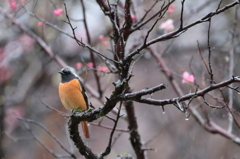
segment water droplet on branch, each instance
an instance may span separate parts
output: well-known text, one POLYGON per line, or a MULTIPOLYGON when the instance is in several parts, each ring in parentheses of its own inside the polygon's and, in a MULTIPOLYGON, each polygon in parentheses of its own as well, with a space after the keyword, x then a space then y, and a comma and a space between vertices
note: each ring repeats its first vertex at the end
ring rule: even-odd
POLYGON ((165 111, 164 106, 161 106, 162 110, 162 114, 165 114, 165 111))
POLYGON ((189 119, 190 114, 189 113, 187 110, 185 113, 185 120, 188 121, 189 119))

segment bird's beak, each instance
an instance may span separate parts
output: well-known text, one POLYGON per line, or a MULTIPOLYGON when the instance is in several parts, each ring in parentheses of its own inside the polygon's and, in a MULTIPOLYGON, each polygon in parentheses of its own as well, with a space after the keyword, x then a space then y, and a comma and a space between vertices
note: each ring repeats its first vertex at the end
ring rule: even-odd
POLYGON ((64 74, 62 70, 57 73, 64 74))

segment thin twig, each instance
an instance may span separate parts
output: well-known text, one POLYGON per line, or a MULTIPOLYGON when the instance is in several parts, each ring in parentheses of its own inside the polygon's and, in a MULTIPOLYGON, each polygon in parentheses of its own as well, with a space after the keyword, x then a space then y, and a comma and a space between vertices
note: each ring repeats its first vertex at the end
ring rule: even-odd
POLYGON ((147 40, 149 36, 149 35, 156 25, 159 20, 162 19, 165 14, 167 10, 166 8, 164 11, 163 7, 164 9, 165 1, 161 7, 161 11, 163 11, 159 13, 158 17, 155 21, 150 28, 149 30, 148 28, 148 31, 144 39, 144 44, 146 44, 147 40))
MULTIPOLYGON (((86 32, 88 43, 89 44, 91 45, 91 37, 89 31, 88 25, 86 19, 86 14, 85 5, 83 0, 80 0, 81 6, 82 6, 83 22, 86 32)), ((102 92, 103 93, 101 88, 100 81, 99 77, 96 71, 93 72, 95 80, 97 84, 98 94, 99 92, 99 98, 103 97, 102 96, 102 92)), ((88 50, 90 51, 90 54, 91 60, 93 64, 93 68, 96 69, 96 63, 94 55, 92 50, 88 50)), ((65 8, 67 11, 66 4, 63 4, 65 5, 65 8)), ((67 15, 67 12, 66 13, 67 15)))
POLYGON ((101 158, 108 155, 111 151, 112 143, 113 135, 116 129, 118 123, 119 117, 120 119, 120 115, 122 104, 122 102, 120 102, 120 104, 118 112, 114 125, 110 134, 108 145, 105 150, 106 151, 104 151, 98 156, 101 158))
POLYGON ((41 103, 47 107, 48 108, 56 112, 62 116, 66 117, 70 116, 69 115, 54 108, 50 106, 43 101, 41 97, 40 98, 41 103))
POLYGON ((29 119, 21 118, 22 117, 17 117, 17 119, 18 119, 25 122, 31 123, 38 126, 42 129, 55 140, 60 147, 71 156, 76 159, 76 156, 72 153, 69 151, 68 150, 60 141, 57 137, 44 126, 41 124, 33 120, 29 119))
POLYGON ((180 23, 179 30, 182 30, 183 26, 183 18, 184 6, 185 0, 182 0, 181 4, 182 4, 181 10, 180 23))
POLYGON ((199 41, 197 41, 198 51, 198 52, 205 67, 208 73, 209 72, 210 72, 208 67, 203 57, 202 52, 200 46, 199 41))
MULTIPOLYGON (((70 152, 68 152, 68 150, 66 151, 64 147, 64 149, 70 156, 56 154, 55 152, 44 144, 44 142, 43 142, 34 134, 29 126, 26 122, 30 122, 23 119, 24 118, 20 118, 16 117, 19 119, 25 121, 24 124, 25 127, 35 140, 47 151, 56 158, 70 158, 68 157, 74 158, 76 159, 75 155, 70 152)), ((60 145, 61 147, 61 144, 60 145)))
MULTIPOLYGON (((109 126, 95 123, 91 122, 93 123, 89 123, 91 124, 89 125, 98 126, 105 129, 112 130, 113 128, 109 126)), ((115 128, 116 131, 123 132, 130 132, 128 130, 124 129, 115 128)))
POLYGON ((214 83, 213 78, 213 72, 211 64, 211 54, 212 50, 210 46, 210 35, 211 23, 211 19, 210 17, 209 21, 207 38, 208 50, 208 64, 209 72, 208 72, 210 76, 210 83, 213 84, 214 83))

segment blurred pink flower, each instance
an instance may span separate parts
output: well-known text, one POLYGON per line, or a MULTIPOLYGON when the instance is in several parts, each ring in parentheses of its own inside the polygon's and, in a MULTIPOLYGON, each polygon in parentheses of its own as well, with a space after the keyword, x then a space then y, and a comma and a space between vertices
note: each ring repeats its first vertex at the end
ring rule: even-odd
POLYGON ((92 62, 88 62, 90 63, 87 63, 88 68, 89 67, 93 67, 93 63, 92 62))
POLYGON ((132 20, 136 20, 136 16, 135 15, 131 15, 132 20))
POLYGON ((165 31, 169 32, 174 30, 174 27, 173 22, 175 22, 171 19, 169 19, 167 20, 160 25, 159 27, 160 29, 164 29, 165 31))
POLYGON ((18 121, 17 117, 22 117, 24 116, 24 112, 22 108, 18 107, 14 107, 16 108, 10 108, 6 110, 6 113, 4 121, 6 124, 6 131, 7 133, 11 133, 19 124, 19 119, 18 121))
POLYGON ((24 5, 25 1, 26 0, 19 0, 19 4, 24 5))
POLYGON ((38 26, 43 26, 43 22, 39 21, 41 22, 38 22, 38 26))
POLYGON ((109 70, 107 67, 99 66, 98 65, 97 70, 105 72, 108 72, 109 70))
POLYGON ((32 50, 33 49, 35 44, 35 40, 31 38, 31 37, 26 34, 24 34, 19 37, 19 41, 21 44, 24 52, 28 52, 32 50))
POLYGON ((0 68, 0 83, 4 83, 8 81, 11 77, 12 75, 12 70, 11 69, 8 65, 4 64, 6 65, 2 65, 0 68))
POLYGON ((182 79, 183 77, 182 82, 183 84, 189 82, 193 83, 195 79, 194 75, 192 75, 185 71, 182 75, 182 79))
POLYGON ((170 4, 169 9, 168 7, 167 13, 171 13, 170 14, 174 12, 175 5, 174 4, 170 4))
POLYGON ((99 35, 99 40, 102 41, 106 38, 102 35, 99 35))
POLYGON ((17 8, 17 4, 15 0, 9 0, 10 8, 11 10, 15 10, 17 8))
POLYGON ((105 47, 106 45, 107 47, 108 43, 107 41, 103 41, 102 43, 105 47))
POLYGON ((60 16, 63 12, 63 9, 56 9, 55 11, 54 9, 54 13, 56 16, 60 16))
POLYGON ((78 62, 77 61, 76 66, 77 68, 81 68, 82 67, 82 63, 78 62))

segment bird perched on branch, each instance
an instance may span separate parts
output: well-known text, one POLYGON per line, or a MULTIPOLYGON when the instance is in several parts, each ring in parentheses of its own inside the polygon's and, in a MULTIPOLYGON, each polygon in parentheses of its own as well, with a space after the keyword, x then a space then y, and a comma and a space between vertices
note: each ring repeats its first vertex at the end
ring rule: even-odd
MULTIPOLYGON (((86 94, 85 89, 82 83, 79 78, 75 73, 75 71, 73 68, 69 67, 66 67, 62 69, 58 72, 61 74, 61 81, 59 85, 59 93, 60 99, 62 103, 65 108, 73 111, 76 110, 86 110, 89 108, 87 95, 86 94)), ((82 121, 81 123, 84 136, 86 137, 84 138, 89 138, 89 132, 88 128, 87 121, 82 121)))

